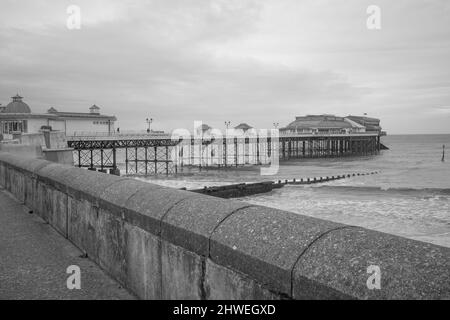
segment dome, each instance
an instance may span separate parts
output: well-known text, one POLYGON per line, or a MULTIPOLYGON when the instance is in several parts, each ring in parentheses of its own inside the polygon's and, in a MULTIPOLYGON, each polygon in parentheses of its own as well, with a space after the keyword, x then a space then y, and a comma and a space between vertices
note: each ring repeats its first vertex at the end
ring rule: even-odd
POLYGON ((22 101, 22 97, 17 94, 15 95, 17 96, 12 97, 13 101, 8 104, 3 112, 6 113, 31 113, 31 109, 30 108, 27 104, 22 101))
POLYGON ((252 127, 246 123, 242 123, 240 124, 233 129, 239 129, 237 130, 241 129, 245 131, 254 128, 252 127))

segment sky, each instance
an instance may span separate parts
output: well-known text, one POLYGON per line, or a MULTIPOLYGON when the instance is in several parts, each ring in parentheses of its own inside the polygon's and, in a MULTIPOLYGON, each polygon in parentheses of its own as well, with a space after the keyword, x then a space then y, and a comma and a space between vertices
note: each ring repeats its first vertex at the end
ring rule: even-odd
POLYGON ((116 115, 121 130, 145 130, 147 118, 153 118, 153 129, 169 131, 178 128, 192 129, 196 120, 223 130, 225 120, 234 125, 245 122, 258 128, 271 128, 275 122, 283 126, 294 120, 295 116, 309 114, 364 115, 380 118, 382 127, 390 134, 450 133, 450 0, 163 0, 0 0, 0 103, 5 106, 17 92, 34 112, 44 112, 52 106, 59 111, 87 112, 92 103, 100 106, 102 113, 116 115), (367 29, 368 5, 376 5, 380 8, 381 30, 367 29), (81 10, 81 29, 71 29, 67 27, 69 5, 77 5, 81 10))

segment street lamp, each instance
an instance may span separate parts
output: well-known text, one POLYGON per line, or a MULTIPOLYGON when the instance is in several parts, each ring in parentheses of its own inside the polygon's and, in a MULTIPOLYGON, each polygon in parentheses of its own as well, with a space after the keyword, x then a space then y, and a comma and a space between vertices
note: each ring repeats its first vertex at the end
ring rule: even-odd
POLYGON ((225 121, 225 125, 227 129, 228 129, 231 123, 230 121, 225 121))
POLYGON ((278 122, 274 122, 273 125, 275 129, 277 129, 279 125, 279 123, 278 122))
POLYGON ((151 123, 153 122, 153 118, 146 118, 146 121, 148 125, 147 132, 148 133, 150 133, 151 129, 151 123))

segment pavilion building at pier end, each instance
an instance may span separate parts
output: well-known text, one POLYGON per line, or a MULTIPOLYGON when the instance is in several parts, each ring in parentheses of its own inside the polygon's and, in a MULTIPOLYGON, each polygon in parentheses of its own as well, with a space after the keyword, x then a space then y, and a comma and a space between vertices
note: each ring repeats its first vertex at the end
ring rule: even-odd
POLYGON ((320 115, 315 115, 297 116, 295 120, 284 127, 280 129, 280 134, 284 135, 299 134, 312 134, 316 135, 327 134, 353 134, 376 133, 381 133, 380 120, 373 118, 353 116, 342 117, 328 114, 324 114, 320 115))
POLYGON ((5 106, 0 106, 0 133, 5 137, 14 133, 37 133, 45 129, 55 131, 63 132, 68 136, 73 135, 78 132, 102 132, 109 133, 114 132, 114 124, 117 119, 115 116, 100 114, 100 108, 94 105, 89 108, 89 112, 62 112, 52 107, 45 113, 33 113, 28 104, 23 101, 23 97, 17 94, 13 97, 11 102, 5 106))

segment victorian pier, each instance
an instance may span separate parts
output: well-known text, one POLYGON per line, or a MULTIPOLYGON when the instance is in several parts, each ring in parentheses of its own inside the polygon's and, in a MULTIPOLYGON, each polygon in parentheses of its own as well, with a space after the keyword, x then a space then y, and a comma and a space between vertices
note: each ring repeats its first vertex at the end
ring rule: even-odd
POLYGON ((269 165, 275 161, 282 160, 333 157, 344 157, 374 155, 378 154, 383 147, 380 141, 380 133, 356 133, 340 134, 336 133, 320 134, 284 134, 280 135, 262 134, 250 134, 246 132, 241 135, 218 137, 211 135, 196 137, 184 137, 143 133, 117 134, 106 136, 96 135, 74 136, 68 137, 68 147, 73 148, 75 166, 117 174, 121 171, 127 175, 135 175, 176 174, 185 167, 196 167, 200 169, 223 168, 251 165, 269 165))

